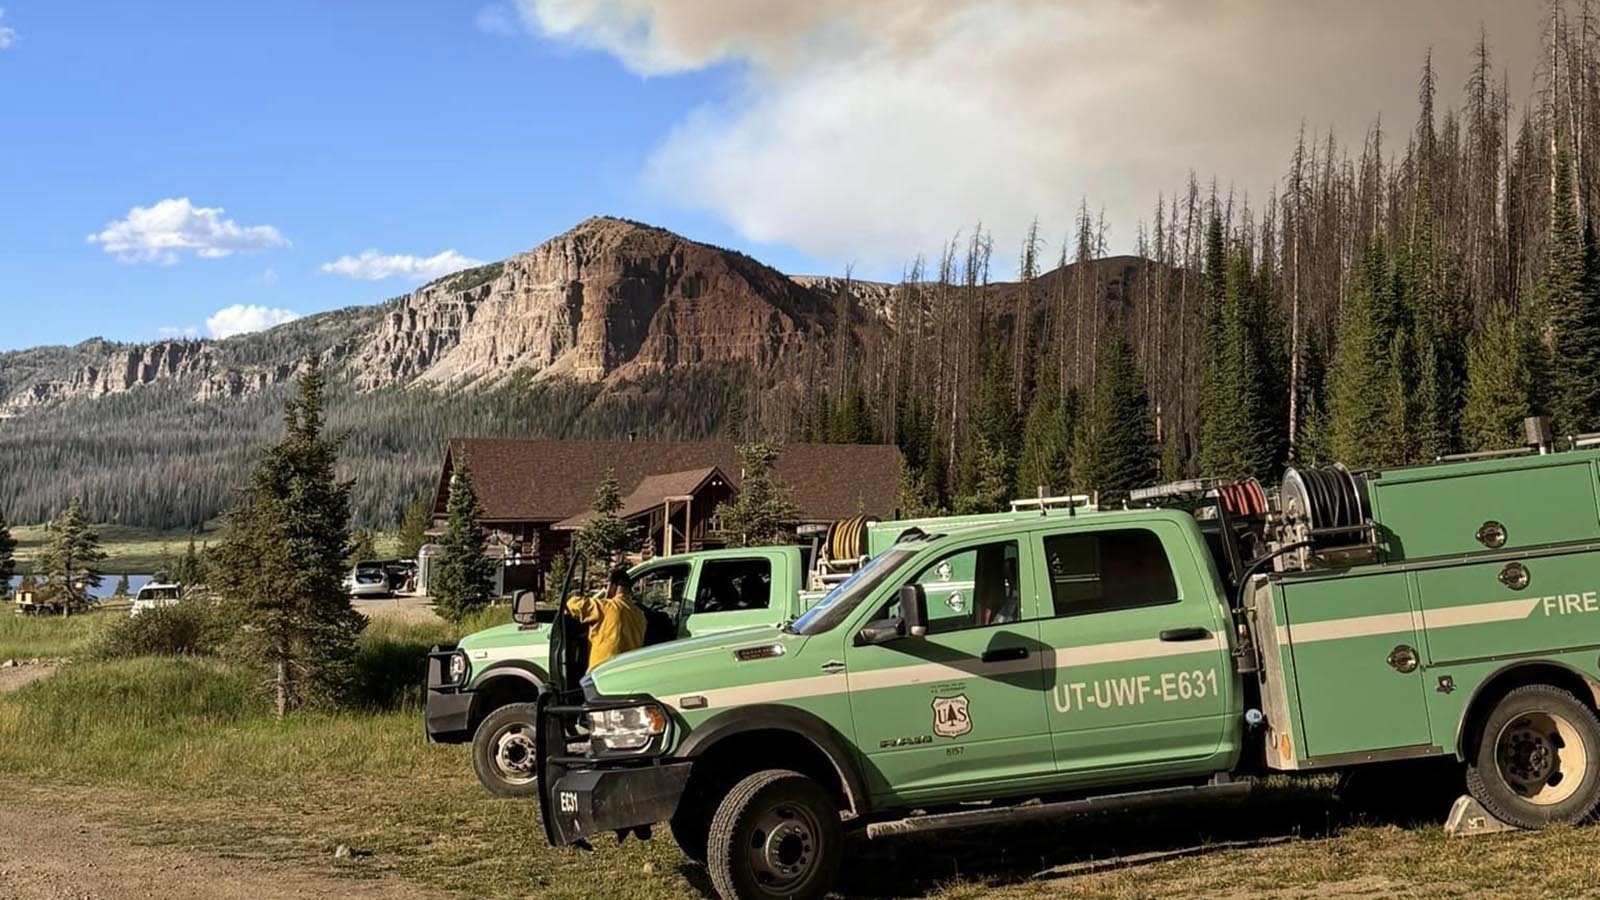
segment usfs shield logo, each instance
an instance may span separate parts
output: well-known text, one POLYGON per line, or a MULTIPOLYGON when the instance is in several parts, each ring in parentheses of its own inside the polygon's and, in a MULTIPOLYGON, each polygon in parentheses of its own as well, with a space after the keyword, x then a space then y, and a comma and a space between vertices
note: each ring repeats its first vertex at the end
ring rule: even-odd
POLYGON ((933 720, 933 729, 935 734, 941 737, 954 738, 962 736, 970 732, 972 728, 969 710, 969 702, 967 696, 963 694, 952 697, 936 697, 932 700, 933 720))

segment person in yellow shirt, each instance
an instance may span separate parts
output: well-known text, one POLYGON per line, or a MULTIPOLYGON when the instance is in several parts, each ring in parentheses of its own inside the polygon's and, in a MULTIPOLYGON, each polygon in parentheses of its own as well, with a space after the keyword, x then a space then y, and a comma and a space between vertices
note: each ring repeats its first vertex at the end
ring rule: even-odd
POLYGON ((646 620, 644 614, 632 601, 630 579, 626 568, 619 566, 611 570, 605 592, 599 597, 572 596, 566 600, 566 611, 586 627, 589 641, 589 657, 587 671, 591 671, 602 663, 617 655, 643 647, 646 620))

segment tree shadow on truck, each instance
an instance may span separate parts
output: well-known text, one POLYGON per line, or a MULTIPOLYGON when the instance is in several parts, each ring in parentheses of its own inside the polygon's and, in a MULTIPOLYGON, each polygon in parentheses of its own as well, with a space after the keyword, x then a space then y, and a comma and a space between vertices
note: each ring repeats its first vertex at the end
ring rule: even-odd
POLYGON ((958 879, 993 886, 1139 866, 1259 844, 1331 838, 1354 826, 1393 825, 1407 828, 1440 825, 1461 786, 1459 768, 1436 762, 1424 767, 1412 764, 1376 768, 1345 780, 1336 775, 1263 782, 1246 798, 1229 802, 1197 800, 1132 811, 1110 811, 1024 825, 961 830, 924 836, 855 841, 836 890, 847 898, 923 897, 958 879))

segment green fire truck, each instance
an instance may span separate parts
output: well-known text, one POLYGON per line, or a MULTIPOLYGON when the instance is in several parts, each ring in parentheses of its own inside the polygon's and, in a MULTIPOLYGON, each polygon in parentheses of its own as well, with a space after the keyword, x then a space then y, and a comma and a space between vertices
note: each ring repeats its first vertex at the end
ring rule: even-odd
POLYGON ((1270 496, 1256 484, 1186 483, 1138 492, 1123 510, 1074 505, 985 523, 896 525, 894 541, 790 624, 686 639, 619 657, 580 678, 581 634, 565 619, 554 624, 551 688, 539 702, 540 815, 551 844, 582 844, 597 833, 642 834, 662 820, 725 898, 822 897, 840 864, 846 829, 875 837, 1064 815, 1102 805, 1247 790, 1249 776, 1448 756, 1464 761, 1466 790, 1495 817, 1525 828, 1585 819, 1600 799, 1600 451, 1577 447, 1358 474, 1340 467, 1291 469, 1270 496), (960 572, 972 585, 956 604, 934 588, 960 572))
MULTIPOLYGON (((532 796, 536 790, 534 767, 535 700, 546 687, 551 628, 536 615, 467 635, 458 644, 434 646, 430 651, 423 718, 426 737, 432 743, 472 743, 473 768, 483 788, 498 796, 532 796)), ((798 546, 703 551, 654 558, 631 569, 635 601, 646 613, 648 644, 752 626, 768 626, 797 617, 804 608, 805 550, 798 546)))

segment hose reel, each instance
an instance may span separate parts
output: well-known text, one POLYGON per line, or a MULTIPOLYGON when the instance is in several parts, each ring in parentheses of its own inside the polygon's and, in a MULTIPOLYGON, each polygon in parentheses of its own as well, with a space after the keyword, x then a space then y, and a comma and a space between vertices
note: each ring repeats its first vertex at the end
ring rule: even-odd
POLYGON ((868 526, 878 521, 877 517, 865 516, 858 516, 832 522, 828 529, 825 541, 827 559, 834 561, 857 560, 867 555, 867 540, 868 526))
POLYGON ((1279 558, 1279 569, 1300 569, 1357 564, 1375 558, 1375 541, 1365 478, 1352 472, 1341 463, 1326 467, 1291 467, 1285 471, 1279 495, 1279 536, 1281 545, 1305 544, 1300 548, 1279 558))

